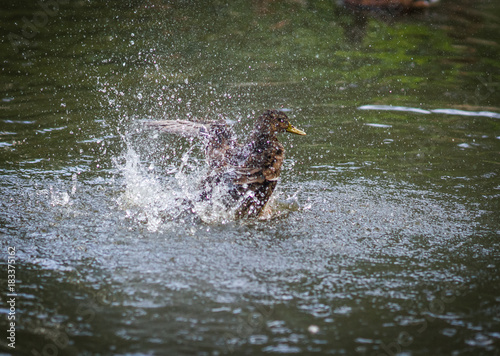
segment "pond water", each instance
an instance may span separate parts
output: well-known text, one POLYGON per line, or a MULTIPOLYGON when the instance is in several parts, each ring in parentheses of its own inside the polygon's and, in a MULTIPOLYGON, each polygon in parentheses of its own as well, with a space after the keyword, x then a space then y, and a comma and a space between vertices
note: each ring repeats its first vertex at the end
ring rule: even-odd
POLYGON ((428 10, 406 14, 378 11, 352 13, 334 1, 107 1, 53 1, 19 5, 11 0, 1 5, 0 160, 0 203, 1 267, 0 347, 3 354, 24 355, 334 354, 357 355, 494 355, 500 348, 500 85, 500 5, 493 1, 443 0, 428 10), (228 119, 242 140, 256 115, 269 108, 284 109, 294 125, 306 131, 308 136, 281 135, 287 156, 269 216, 263 219, 235 221, 217 205, 187 205, 206 169, 199 143, 142 129, 142 122, 153 119, 228 119), (8 340, 11 316, 15 316, 15 344, 8 340), (8 285, 8 271, 15 260, 15 285, 8 285))

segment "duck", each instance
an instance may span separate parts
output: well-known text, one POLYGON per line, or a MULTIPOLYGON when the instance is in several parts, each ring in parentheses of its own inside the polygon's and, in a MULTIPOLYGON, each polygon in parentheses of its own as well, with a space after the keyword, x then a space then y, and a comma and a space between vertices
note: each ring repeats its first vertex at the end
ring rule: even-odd
POLYGON ((278 135, 285 132, 304 136, 305 132, 293 126, 285 113, 278 110, 266 110, 261 115, 254 119, 254 125, 245 142, 239 143, 229 124, 223 119, 212 121, 197 122, 186 120, 171 120, 147 121, 145 126, 167 133, 192 138, 199 138, 203 142, 205 157, 208 166, 207 175, 202 181, 201 187, 200 201, 210 201, 213 197, 215 187, 223 187, 227 193, 224 201, 227 208, 235 212, 235 219, 248 218, 258 218, 263 212, 277 185, 285 157, 285 149, 278 139, 278 135))

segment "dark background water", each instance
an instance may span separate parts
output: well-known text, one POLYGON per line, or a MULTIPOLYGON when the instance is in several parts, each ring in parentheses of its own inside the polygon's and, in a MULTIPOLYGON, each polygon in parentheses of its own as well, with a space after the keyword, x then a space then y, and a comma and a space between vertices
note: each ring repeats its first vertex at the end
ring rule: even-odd
POLYGON ((437 6, 421 12, 378 11, 354 12, 333 1, 105 1, 2 2, 0 16, 0 201, 1 267, 0 346, 4 354, 37 355, 125 355, 226 354, 495 355, 500 347, 499 201, 500 105, 500 5, 494 1, 441 0, 437 6), (253 117, 268 108, 284 108, 294 124, 307 132, 307 137, 282 137, 287 153, 271 220, 231 221, 222 212, 207 206, 192 212, 181 199, 191 194, 204 167, 200 147, 186 140, 145 132, 140 124, 144 119, 229 118, 242 138, 253 117), (16 248, 16 349, 8 347, 8 247, 16 248))

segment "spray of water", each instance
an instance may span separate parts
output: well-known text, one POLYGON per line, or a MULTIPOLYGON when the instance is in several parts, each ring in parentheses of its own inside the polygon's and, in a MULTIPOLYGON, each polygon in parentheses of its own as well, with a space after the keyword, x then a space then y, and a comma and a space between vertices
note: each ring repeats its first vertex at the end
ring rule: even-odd
MULTIPOLYGON (((188 146, 174 147, 176 138, 166 138, 166 143, 150 144, 161 139, 156 133, 133 140, 123 137, 125 149, 120 159, 115 160, 115 164, 118 168, 124 180, 124 190, 119 199, 119 205, 126 212, 127 217, 145 225, 149 231, 158 231, 172 224, 185 224, 189 222, 193 224, 225 224, 235 221, 239 204, 230 197, 228 185, 223 184, 215 184, 210 187, 210 199, 201 199, 203 188, 203 180, 207 177, 208 168, 203 158, 198 157, 199 146, 196 141, 188 141, 188 146), (154 163, 159 151, 167 151, 171 154, 163 154, 158 162, 154 163)), ((282 199, 283 193, 278 189, 273 195, 259 219, 267 220, 282 216, 298 207, 296 194, 286 200, 282 199)), ((247 198, 242 196, 241 202, 247 198)))

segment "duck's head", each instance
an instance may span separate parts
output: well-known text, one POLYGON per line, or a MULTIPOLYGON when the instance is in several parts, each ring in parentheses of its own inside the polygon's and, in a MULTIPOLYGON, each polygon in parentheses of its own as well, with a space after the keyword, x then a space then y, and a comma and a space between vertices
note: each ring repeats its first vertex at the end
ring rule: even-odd
POLYGON ((275 110, 267 110, 258 118, 255 129, 262 134, 267 135, 275 135, 280 132, 288 132, 300 135, 307 135, 303 130, 298 129, 291 124, 286 114, 281 111, 275 110))

